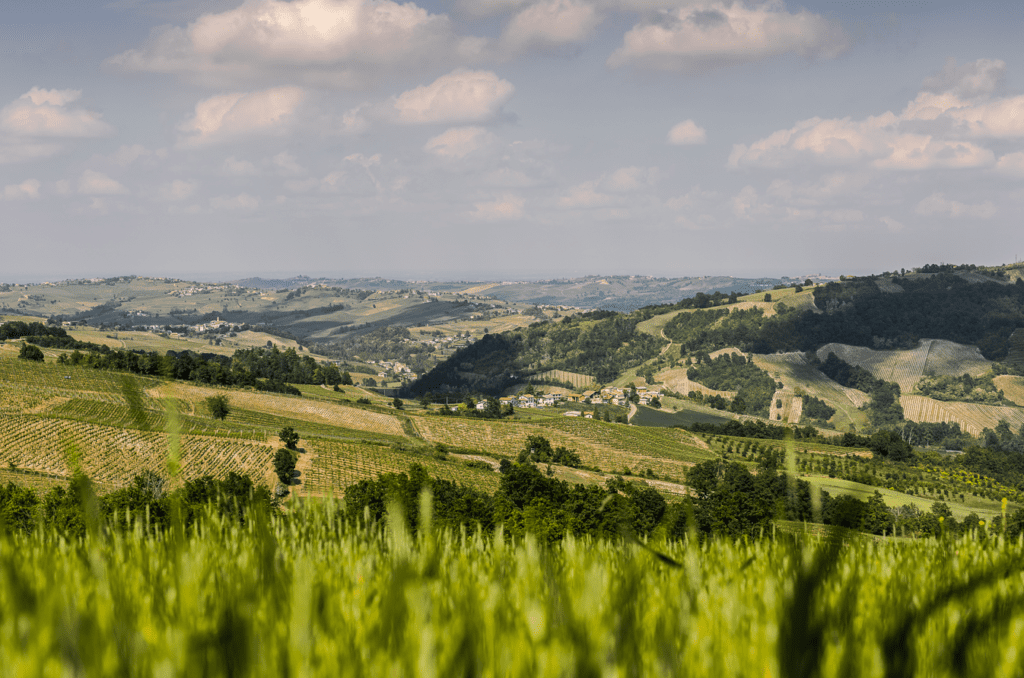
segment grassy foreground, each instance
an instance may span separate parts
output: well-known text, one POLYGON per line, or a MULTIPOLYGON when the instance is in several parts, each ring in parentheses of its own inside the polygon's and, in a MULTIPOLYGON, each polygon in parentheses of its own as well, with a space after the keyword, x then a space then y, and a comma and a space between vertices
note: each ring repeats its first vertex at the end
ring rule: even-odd
POLYGON ((0 537, 0 650, 6 676, 110 675, 137 676, 750 676, 1020 676, 1024 660, 1017 641, 1024 631, 1024 545, 995 538, 948 540, 843 540, 780 535, 750 543, 721 540, 657 545, 674 563, 639 545, 568 539, 558 548, 542 548, 529 538, 520 543, 424 530, 412 537, 397 518, 384 527, 354 528, 341 525, 331 504, 308 504, 283 517, 255 517, 242 527, 212 517, 197 534, 146 534, 144 530, 104 533, 95 525, 84 542, 68 542, 44 531, 0 537))

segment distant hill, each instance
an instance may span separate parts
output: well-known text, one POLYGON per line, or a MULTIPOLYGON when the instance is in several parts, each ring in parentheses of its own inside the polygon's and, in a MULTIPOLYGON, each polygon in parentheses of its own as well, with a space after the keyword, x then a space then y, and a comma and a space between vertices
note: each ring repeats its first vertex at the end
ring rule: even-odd
MULTIPOLYGON (((715 292, 746 294, 780 285, 790 285, 805 279, 781 278, 737 278, 729 276, 711 276, 668 278, 644 276, 592 276, 534 281, 511 280, 499 281, 412 281, 377 278, 316 279, 300 276, 286 279, 246 278, 231 283, 256 289, 294 289, 315 284, 363 290, 382 291, 414 290, 484 297, 510 302, 628 312, 646 306, 673 303, 700 293, 711 294, 715 292)), ((819 276, 812 276, 813 281, 827 281, 819 276)))

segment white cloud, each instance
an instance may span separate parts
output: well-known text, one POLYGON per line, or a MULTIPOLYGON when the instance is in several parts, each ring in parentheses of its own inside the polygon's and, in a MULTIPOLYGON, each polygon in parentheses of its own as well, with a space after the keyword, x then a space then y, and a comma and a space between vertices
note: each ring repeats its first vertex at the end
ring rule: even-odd
POLYGON ((516 52, 531 47, 551 47, 584 41, 589 38, 601 20, 594 6, 581 0, 545 0, 525 8, 506 25, 502 35, 502 41, 506 48, 516 52))
MULTIPOLYGON (((860 120, 811 118, 799 122, 790 129, 780 130, 749 145, 735 144, 728 165, 733 168, 750 167, 780 168, 806 164, 846 165, 858 164, 883 169, 919 170, 938 168, 973 168, 990 167, 996 164, 995 153, 984 144, 992 140, 1016 140, 1024 137, 1024 96, 997 97, 990 94, 1002 76, 1003 63, 983 59, 948 72, 925 81, 930 89, 920 92, 898 115, 890 111, 860 120), (970 93, 973 98, 965 99, 958 93, 970 93)), ((1010 157, 1003 166, 1014 162, 1010 157)))
POLYGON ((977 204, 967 204, 948 199, 940 192, 936 192, 920 201, 917 206, 915 211, 922 216, 938 216, 952 218, 990 218, 996 214, 997 209, 993 203, 989 201, 977 204))
POLYGON ((113 132, 113 128, 101 120, 100 114, 79 108, 68 108, 68 104, 80 98, 81 90, 45 90, 34 86, 31 90, 0 110, 0 131, 20 137, 49 137, 80 138, 104 136, 113 132))
POLYGON ((18 184, 8 185, 4 187, 2 196, 4 200, 29 199, 37 199, 40 195, 41 182, 35 179, 28 179, 18 184))
POLYGON ((510 195, 506 195, 489 202, 478 202, 474 204, 474 210, 470 212, 470 216, 477 219, 490 221, 517 220, 523 217, 524 213, 525 200, 521 197, 510 195))
POLYGON ((246 193, 242 193, 236 196, 230 196, 224 195, 211 198, 209 201, 210 206, 216 210, 239 211, 244 211, 253 210, 259 207, 260 203, 259 198, 250 195, 246 193))
POLYGON ((684 120, 671 128, 668 135, 669 144, 678 145, 704 144, 706 140, 706 130, 700 127, 692 120, 684 120))
POLYGON ((513 85, 489 71, 473 71, 460 69, 439 78, 429 85, 421 86, 405 92, 393 99, 392 105, 399 121, 406 123, 446 123, 486 121, 497 116, 501 108, 511 97, 515 89, 513 85))
POLYGON ((161 186, 158 194, 160 199, 168 201, 179 201, 184 200, 192 196, 195 192, 198 186, 196 182, 181 180, 175 180, 161 186))
POLYGON ((464 127, 452 128, 430 139, 424 146, 424 150, 442 157, 455 158, 463 158, 472 153, 496 142, 496 137, 483 127, 464 127))
POLYGON ((194 115, 182 124, 179 129, 187 134, 179 138, 179 146, 194 146, 239 138, 256 134, 262 135, 283 133, 304 96, 303 89, 296 87, 280 87, 248 93, 238 92, 214 96, 196 103, 194 115))
POLYGON ((790 14, 781 0, 770 1, 750 6, 743 2, 712 2, 688 3, 676 9, 664 10, 651 20, 636 25, 624 36, 623 45, 608 58, 608 66, 615 67, 626 65, 687 72, 700 71, 790 53, 811 57, 834 58, 848 47, 849 41, 840 26, 806 10, 790 14))
POLYGON ((108 65, 128 71, 169 73, 219 87, 271 78, 308 84, 359 87, 372 83, 383 70, 400 74, 411 68, 425 68, 472 57, 484 47, 481 39, 456 37, 446 15, 433 14, 411 2, 400 3, 387 0, 247 0, 237 7, 223 12, 204 14, 185 27, 165 26, 155 30, 143 48, 129 50, 107 60, 108 65))
POLYGON ((84 195, 106 195, 125 194, 129 192, 127 188, 119 182, 100 172, 92 170, 85 170, 79 179, 77 193, 84 195))
POLYGON ((955 58, 950 58, 939 73, 924 80, 922 90, 935 93, 950 92, 957 96, 969 98, 992 93, 999 87, 1005 77, 1006 63, 1000 60, 982 59, 957 67, 955 58))

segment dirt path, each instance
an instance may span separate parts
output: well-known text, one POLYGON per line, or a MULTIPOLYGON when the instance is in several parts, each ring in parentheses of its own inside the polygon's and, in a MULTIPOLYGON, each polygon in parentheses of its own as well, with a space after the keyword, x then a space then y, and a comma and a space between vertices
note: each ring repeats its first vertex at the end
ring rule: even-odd
POLYGON ((629 412, 627 416, 627 422, 631 421, 631 420, 638 411, 636 404, 630 401, 630 408, 629 412))

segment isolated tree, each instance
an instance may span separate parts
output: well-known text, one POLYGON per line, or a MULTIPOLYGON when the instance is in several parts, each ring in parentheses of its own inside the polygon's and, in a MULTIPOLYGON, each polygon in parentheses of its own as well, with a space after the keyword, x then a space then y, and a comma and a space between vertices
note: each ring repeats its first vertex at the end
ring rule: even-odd
POLYGON ((281 448, 275 453, 274 462, 275 471, 281 483, 290 486, 296 463, 296 456, 294 452, 288 449, 281 448))
POLYGON ((764 301, 767 302, 771 302, 772 300, 772 296, 770 293, 766 293, 764 297, 764 301))
POLYGON ((226 395, 215 395, 205 399, 206 406, 209 410, 212 417, 216 419, 224 420, 230 412, 229 402, 226 395))
POLYGON ((297 432, 290 426, 285 426, 279 433, 279 437, 289 450, 295 450, 298 442, 300 438, 297 432))
POLYGON ((392 402, 392 404, 394 408, 399 410, 403 409, 404 404, 402 400, 397 397, 395 397, 392 402))
POLYGON ((40 362, 44 362, 44 355, 41 349, 37 346, 25 343, 22 347, 19 353, 19 358, 40 362))

